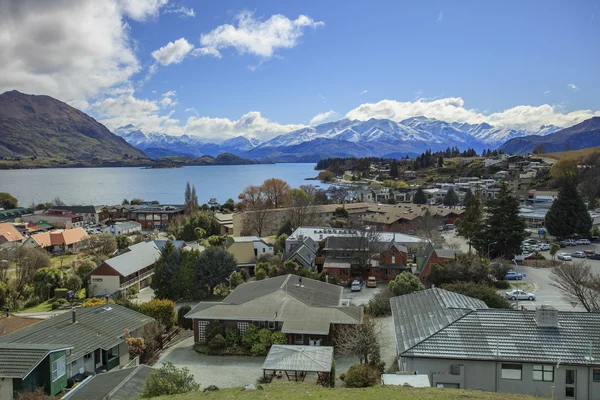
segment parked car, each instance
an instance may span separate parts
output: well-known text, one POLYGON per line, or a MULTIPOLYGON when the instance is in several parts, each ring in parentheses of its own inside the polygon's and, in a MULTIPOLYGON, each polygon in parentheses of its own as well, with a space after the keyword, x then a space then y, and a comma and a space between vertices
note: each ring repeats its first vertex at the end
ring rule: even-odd
POLYGON ((367 282, 366 286, 370 288, 376 288, 377 286, 377 281, 375 277, 371 276, 369 276, 367 280, 367 282))
POLYGON ((577 244, 585 245, 589 245, 590 244, 590 240, 588 239, 579 239, 575 242, 577 242, 577 244))
POLYGON ((521 251, 524 253, 530 253, 532 249, 531 250, 531 246, 527 245, 523 245, 522 247, 521 245, 521 251))
POLYGON ((507 292, 506 291, 505 295, 508 299, 513 300, 528 300, 532 301, 536 300, 536 298, 535 294, 518 290, 512 290, 507 292))
POLYGON ((538 255, 535 253, 531 253, 527 255, 525 255, 524 259, 527 260, 534 260, 538 259, 538 255))
POLYGON ((587 257, 590 259, 596 260, 600 260, 600 253, 595 253, 590 255, 587 257))
POLYGON ((544 243, 539 245, 541 251, 546 251, 550 250, 550 245, 546 243, 544 243))
POLYGON ((578 243, 574 240, 572 239, 567 239, 566 241, 565 239, 565 243, 569 246, 576 246, 577 244, 578 243))
POLYGON ((526 239, 528 240, 524 240, 524 243, 532 245, 536 244, 539 242, 535 239, 526 239))
POLYGON ((362 286, 359 280, 354 280, 351 285, 351 291, 354 292, 358 292, 362 290, 362 286))
POLYGON ((592 236, 590 240, 591 242, 596 243, 600 243, 600 237, 598 236, 592 236))
POLYGON ((565 248, 569 245, 564 241, 559 241, 561 242, 558 242, 560 248, 565 248))
POLYGON ((572 261, 572 257, 570 253, 559 253, 558 252, 557 257, 559 260, 568 261, 572 261))
POLYGON ((593 250, 584 250, 584 254, 585 253, 587 257, 589 257, 596 254, 597 253, 593 250))
POLYGON ((580 258, 587 258, 587 256, 585 252, 581 251, 578 251, 571 253, 571 257, 580 258))
POLYGON ((539 251, 541 250, 541 246, 536 244, 535 245, 531 245, 530 247, 532 251, 539 251))
POLYGON ((521 280, 523 279, 523 275, 514 271, 510 271, 505 275, 504 280, 521 280))

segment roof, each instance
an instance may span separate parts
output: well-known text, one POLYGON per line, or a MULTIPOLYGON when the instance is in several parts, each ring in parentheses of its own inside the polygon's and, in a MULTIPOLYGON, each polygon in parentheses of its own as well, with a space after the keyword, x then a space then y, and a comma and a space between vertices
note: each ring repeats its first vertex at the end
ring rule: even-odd
POLYGON ((306 245, 302 244, 301 246, 284 255, 283 260, 285 261, 296 257, 300 257, 305 263, 308 266, 312 265, 316 258, 315 252, 306 245))
POLYGON ((296 333, 329 334, 330 324, 357 324, 362 322, 363 311, 361 307, 347 306, 341 306, 342 300, 343 288, 339 286, 290 274, 258 281, 250 282, 240 285, 228 296, 221 302, 201 302, 187 314, 186 318, 215 320, 248 320, 279 321, 283 322, 282 331, 296 333))
POLYGON ((429 380, 429 376, 426 374, 381 374, 382 385, 392 385, 403 386, 408 385, 412 387, 431 387, 431 384, 429 380))
MULTIPOLYGON (((398 205, 371 205, 368 210, 369 214, 365 215, 363 218, 364 221, 377 223, 388 224, 404 219, 407 220, 413 220, 423 216, 427 210, 429 211, 432 216, 446 217, 452 214, 461 215, 465 211, 462 209, 437 206, 415 205, 400 204, 398 205)), ((431 191, 439 191, 439 189, 425 189, 431 191)))
POLYGON ((133 213, 183 213, 183 207, 179 206, 165 205, 164 206, 148 207, 144 207, 130 211, 133 213))
POLYGON ((499 360, 509 361, 572 364, 600 365, 600 313, 564 312, 558 310, 558 327, 542 327, 536 323, 536 310, 483 309, 471 311, 452 324, 445 327, 417 345, 405 352, 403 356, 450 358, 455 359, 499 360), (592 354, 592 360, 588 357, 592 354))
POLYGON ((262 370, 287 371, 318 372, 330 372, 333 358, 333 347, 329 346, 306 346, 284 345, 273 345, 270 350, 262 366, 262 370))
POLYGON ((398 354, 401 354, 465 315, 475 308, 487 309, 487 305, 483 301, 435 287, 405 295, 391 298, 390 301, 395 328, 396 340, 398 354))
POLYGON ((9 315, 8 317, 4 316, 0 316, 0 336, 8 334, 23 328, 27 326, 32 325, 40 321, 38 319, 25 317, 13 315, 9 315))
POLYGON ((0 236, 5 238, 6 241, 11 242, 16 242, 21 241, 24 239, 23 237, 17 229, 10 223, 6 222, 7 223, 0 223, 0 236))
POLYGON ((88 400, 92 399, 113 400, 124 400, 137 398, 143 393, 145 380, 155 369, 146 365, 139 365, 139 366, 106 372, 92 376, 72 390, 62 399, 77 400, 88 400))
POLYGON ((37 346, 42 345, 53 345, 67 343, 74 348, 66 361, 71 362, 99 348, 107 350, 122 342, 125 329, 133 331, 153 321, 152 318, 122 306, 112 304, 107 308, 100 306, 76 309, 76 323, 72 323, 72 317, 71 312, 66 312, 11 333, 0 337, 0 346, 7 343, 13 343, 21 346, 28 344, 37 346))
POLYGON ((454 259, 455 258, 457 254, 462 254, 462 250, 456 249, 457 250, 451 249, 435 249, 435 251, 436 255, 440 258, 450 259, 454 259))
POLYGON ((141 242, 127 248, 129 250, 122 254, 107 260, 104 263, 112 268, 124 277, 129 275, 154 264, 160 256, 160 251, 155 242, 151 241, 147 242, 141 242))
MULTIPOLYGON (((58 246, 63 245, 70 245, 89 238, 88 234, 81 228, 75 228, 71 229, 60 229, 31 235, 31 237, 36 243, 42 247, 58 246)), ((40 227, 41 223, 37 223, 37 226, 40 227)))
MULTIPOLYGON (((174 247, 178 249, 182 248, 186 246, 186 242, 183 240, 174 240, 176 241, 171 241, 174 247)), ((156 246, 160 251, 164 247, 169 240, 155 240, 152 242, 154 242, 156 246)))
MULTIPOLYGON (((311 226, 307 227, 298 227, 289 237, 290 240, 303 240, 309 237, 316 242, 319 242, 332 236, 344 237, 352 236, 356 236, 356 230, 352 229, 325 227, 320 227, 311 226)), ((423 242, 425 240, 419 237, 399 233, 389 232, 378 232, 379 241, 388 242, 394 241, 406 245, 423 242)))
POLYGON ((62 206, 54 208, 54 206, 51 210, 57 209, 60 210, 68 211, 75 214, 94 214, 98 212, 96 207, 92 205, 88 205, 86 206, 62 206))
POLYGON ((12 378, 23 379, 45 358, 51 353, 56 351, 67 350, 72 347, 68 345, 46 345, 40 344, 27 346, 22 344, 0 344, 0 378, 12 378))

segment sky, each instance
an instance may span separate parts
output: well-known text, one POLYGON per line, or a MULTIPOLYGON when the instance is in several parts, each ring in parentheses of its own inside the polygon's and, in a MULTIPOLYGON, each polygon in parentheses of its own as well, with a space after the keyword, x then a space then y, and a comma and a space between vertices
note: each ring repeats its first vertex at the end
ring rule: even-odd
POLYGON ((534 130, 542 125, 570 126, 600 113, 600 1, 494 0, 484 1, 318 0, 221 0, 217 1, 169 0, 0 0, 0 92, 15 89, 26 93, 51 95, 97 118, 111 130, 128 125, 147 132, 196 135, 217 141, 241 135, 265 140, 303 127, 344 118, 360 119, 387 118, 398 121, 415 116, 424 116, 452 122, 487 123, 499 126, 534 130))

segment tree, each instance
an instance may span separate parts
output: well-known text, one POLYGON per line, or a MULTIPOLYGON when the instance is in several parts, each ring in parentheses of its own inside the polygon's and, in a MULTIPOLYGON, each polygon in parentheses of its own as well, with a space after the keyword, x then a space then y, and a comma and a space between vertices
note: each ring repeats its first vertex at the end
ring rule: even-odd
POLYGON ((560 249, 560 247, 557 243, 553 243, 550 247, 550 254, 552 258, 553 262, 555 262, 555 258, 557 253, 560 249))
POLYGON ((130 202, 131 205, 139 205, 143 203, 144 201, 143 199, 139 198, 133 198, 130 202))
POLYGON ((292 231, 301 226, 310 226, 314 223, 318 206, 313 206, 313 198, 304 191, 300 189, 291 189, 289 196, 289 213, 288 217, 291 224, 291 229, 292 231))
POLYGON ((107 257, 112 255, 117 249, 117 242, 114 236, 110 234, 100 234, 96 235, 93 235, 86 239, 83 247, 87 249, 87 251, 97 256, 103 257, 101 256, 107 257))
POLYGON ((439 220, 436 216, 432 215, 428 208, 425 208, 424 214, 420 217, 415 225, 416 234, 426 239, 431 242, 434 248, 441 248, 445 247, 446 243, 445 238, 441 234, 438 227, 439 223, 439 220))
POLYGON ((447 284, 440 286, 444 289, 453 292, 458 293, 481 300, 486 303, 487 306, 491 308, 510 308, 510 304, 507 299, 500 295, 495 288, 492 287, 485 283, 463 282, 454 282, 456 283, 447 284))
POLYGON ((469 200, 473 195, 473 193, 470 188, 469 188, 465 194, 465 195, 464 199, 463 204, 467 205, 469 200))
POLYGON ((336 349, 342 354, 358 357, 361 364, 368 364, 382 371, 383 364, 381 360, 379 340, 383 329, 381 323, 368 315, 365 315, 362 324, 352 325, 340 325, 336 327, 334 339, 336 345, 336 349))
POLYGON ((471 251, 471 247, 474 245, 477 249, 483 233, 484 226, 483 221, 483 208, 479 196, 471 196, 467 202, 465 211, 461 216, 457 228, 458 234, 466 239, 469 245, 469 254, 471 251))
POLYGON ((338 204, 343 204, 345 203, 349 196, 349 190, 347 187, 337 186, 330 186, 327 190, 327 194, 330 199, 331 199, 333 203, 338 204))
POLYGON ((226 281, 230 274, 235 271, 237 267, 237 263, 233 255, 220 248, 210 247, 200 254, 200 255, 196 261, 196 271, 198 282, 208 286, 210 294, 214 295, 214 288, 219 284, 226 281))
POLYGON ((358 363, 360 364, 355 364, 350 367, 345 374, 344 382, 346 387, 355 388, 362 388, 374 386, 379 383, 381 374, 377 370, 377 369, 369 365, 362 364, 358 363))
POLYGON ((5 192, 0 192, 0 208, 9 209, 13 209, 18 208, 18 200, 9 193, 5 192))
POLYGON ((167 242, 160 252, 160 256, 154 265, 154 274, 151 283, 151 287, 154 291, 156 297, 176 300, 180 297, 178 291, 173 288, 177 283, 174 278, 177 271, 181 264, 182 258, 182 252, 174 246, 171 241, 167 241, 167 242))
POLYGON ((61 200, 59 196, 57 196, 53 199, 52 204, 53 202, 54 206, 59 207, 66 206, 66 203, 65 203, 61 200))
POLYGON ((484 237, 484 242, 481 251, 486 254, 489 247, 494 257, 500 255, 510 259, 516 254, 520 254, 520 247, 523 240, 526 236, 525 230, 526 226, 525 220, 519 214, 519 202, 517 198, 513 196, 506 184, 502 183, 498 199, 488 200, 487 217, 485 220, 486 230, 484 237))
POLYGON ((454 190, 455 189, 450 188, 447 192, 443 200, 443 204, 446 206, 456 206, 459 202, 459 200, 458 196, 454 190))
POLYGON ((545 144, 541 143, 534 147, 532 154, 538 155, 543 154, 546 152, 546 148, 545 144))
POLYGON ((396 278, 388 283, 388 286, 393 295, 398 296, 412 293, 418 291, 424 290, 424 286, 421 282, 417 276, 409 272, 404 272, 396 276, 396 278))
POLYGON ((35 294, 44 300, 48 300, 54 296, 54 291, 61 286, 63 278, 63 274, 61 270, 57 268, 49 267, 47 268, 41 268, 36 271, 33 281, 34 285, 35 294))
POLYGON ((121 205, 129 205, 130 203, 126 198, 122 201, 121 205))
POLYGON ((358 226, 353 229, 349 235, 341 237, 341 245, 351 253, 350 260, 352 266, 359 276, 364 276, 371 266, 371 260, 383 251, 385 244, 382 240, 380 232, 368 226, 358 226))
POLYGON ((15 262, 15 274, 14 289, 17 298, 21 297, 24 293, 25 286, 32 283, 38 269, 50 267, 51 264, 48 252, 42 249, 36 248, 28 248, 23 246, 19 248, 15 262))
POLYGON ((336 174, 330 171, 326 170, 319 172, 318 177, 319 180, 325 182, 331 182, 336 178, 336 174))
POLYGON ((262 187, 262 191, 264 192, 266 199, 270 206, 274 208, 278 208, 282 206, 290 192, 290 187, 288 183, 280 179, 275 178, 271 178, 264 181, 262 187))
POLYGON ((545 217, 545 226, 550 234, 559 238, 565 238, 575 234, 580 235, 588 235, 592 227, 593 221, 587 209, 583 200, 579 194, 573 181, 566 180, 559 192, 558 198, 553 201, 551 206, 545 217))
POLYGON ((141 397, 148 398, 159 396, 163 396, 186 393, 199 390, 200 386, 194 379, 188 368, 176 368, 172 362, 168 361, 159 369, 153 370, 146 379, 144 386, 144 390, 141 397))
POLYGON ((175 322, 175 309, 174 311, 175 304, 173 301, 166 299, 159 299, 155 298, 148 302, 140 304, 139 312, 153 318, 163 326, 168 331, 174 326, 175 322))
POLYGON ((416 204, 421 204, 423 205, 427 203, 427 197, 422 188, 420 187, 419 187, 416 192, 413 198, 413 203, 416 204))
POLYGON ((444 264, 433 264, 428 274, 425 278, 428 284, 438 286, 449 283, 460 282, 468 282, 483 283, 488 282, 491 270, 488 261, 471 254, 458 254, 454 260, 444 264))
POLYGON ((200 227, 196 227, 194 231, 195 231, 196 236, 199 241, 204 237, 206 236, 206 230, 200 227))
POLYGON ((117 247, 119 250, 123 250, 131 246, 131 242, 129 238, 125 235, 124 235, 120 234, 122 235, 117 235, 115 239, 116 241, 117 247))
POLYGON ((600 274, 594 273, 589 265, 583 262, 562 263, 554 268, 550 276, 551 280, 551 285, 557 288, 561 291, 563 299, 569 302, 575 302, 582 305, 588 312, 600 312, 600 274))
POLYGON ((184 195, 184 211, 185 215, 190 215, 198 210, 198 203, 195 191, 195 186, 193 190, 188 180, 184 195))

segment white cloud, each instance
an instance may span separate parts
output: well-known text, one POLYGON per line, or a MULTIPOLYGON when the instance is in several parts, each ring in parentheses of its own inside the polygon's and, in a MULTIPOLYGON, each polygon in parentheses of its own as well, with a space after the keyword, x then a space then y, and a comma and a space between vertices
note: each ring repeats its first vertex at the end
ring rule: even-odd
POLYGON ((546 90, 544 93, 546 96, 546 94, 550 94, 552 92, 550 90, 546 90))
POLYGON ((579 91, 580 90, 575 84, 571 83, 567 85, 569 89, 571 89, 575 91, 579 91))
POLYGON ((438 23, 443 21, 443 13, 441 12, 439 12, 436 22, 438 22, 438 23))
POLYGON ((594 116, 600 116, 600 111, 584 110, 579 110, 566 113, 560 111, 557 106, 545 104, 537 106, 521 105, 500 112, 490 113, 484 113, 474 109, 468 109, 464 107, 464 99, 459 98, 446 98, 429 101, 422 99, 411 102, 402 102, 394 100, 382 100, 376 103, 368 103, 362 104, 347 113, 346 117, 351 119, 366 120, 373 118, 384 118, 399 121, 412 117, 423 116, 450 122, 459 122, 478 123, 487 122, 493 125, 509 127, 519 129, 535 129, 543 125, 551 124, 563 127, 568 127, 594 116))
POLYGON ((192 18, 196 16, 195 10, 192 8, 190 8, 183 6, 179 7, 172 7, 165 10, 166 13, 169 13, 178 14, 180 18, 192 18))
POLYGON ((338 114, 335 111, 331 110, 330 111, 324 112, 317 115, 310 120, 310 125, 316 125, 326 120, 328 120, 332 118, 338 114))
POLYGON ((192 55, 197 56, 202 56, 209 55, 217 58, 221 58, 222 56, 220 52, 217 49, 213 48, 197 48, 193 50, 192 55))
POLYGON ((159 63, 164 66, 166 66, 175 63, 180 63, 195 47, 184 38, 180 38, 173 42, 170 42, 166 45, 156 50, 151 53, 152 57, 159 63))
POLYGON ((167 4, 169 0, 117 0, 124 13, 131 18, 138 21, 143 21, 150 17, 157 17, 159 13, 160 8, 167 4))
POLYGON ((175 97, 176 95, 176 91, 174 90, 170 90, 162 94, 163 97, 175 97))
POLYGON ((273 56, 279 48, 294 48, 298 43, 300 38, 304 33, 305 28, 316 28, 325 24, 320 21, 315 21, 310 17, 301 15, 293 21, 282 15, 274 15, 264 21, 255 19, 253 13, 246 11, 236 15, 237 26, 226 24, 219 26, 208 33, 201 35, 200 42, 204 52, 198 54, 218 56, 220 49, 231 47, 241 54, 247 53, 259 56, 267 59, 273 56))
POLYGON ((368 90, 364 89, 366 90, 361 91, 361 93, 359 94, 363 95, 368 93, 368 90))

